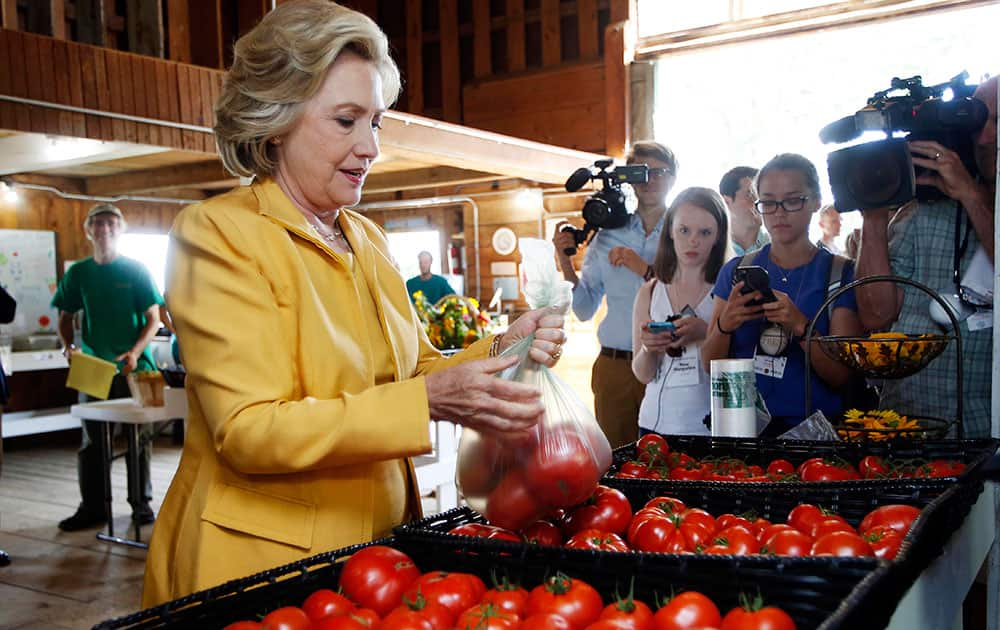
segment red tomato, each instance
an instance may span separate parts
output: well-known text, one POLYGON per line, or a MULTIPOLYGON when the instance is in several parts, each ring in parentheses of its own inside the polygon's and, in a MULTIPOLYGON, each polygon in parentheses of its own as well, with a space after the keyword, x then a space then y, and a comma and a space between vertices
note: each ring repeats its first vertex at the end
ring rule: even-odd
POLYGON ((381 620, 380 615, 370 608, 357 608, 348 616, 355 618, 366 627, 376 627, 381 620))
POLYGON ((449 530, 448 533, 454 535, 460 535, 474 537, 485 537, 491 530, 491 526, 480 523, 467 523, 465 524, 459 525, 449 530))
POLYGON ((817 539, 826 534, 838 531, 844 531, 852 533, 858 532, 844 519, 838 515, 832 515, 827 517, 815 524, 809 534, 810 538, 817 539))
POLYGON ((566 534, 571 536, 581 531, 589 529, 595 529, 616 534, 623 534, 627 529, 632 518, 632 508, 627 498, 621 491, 602 485, 598 485, 595 491, 586 503, 570 511, 563 524, 563 528, 566 534))
POLYGON ((647 434, 639 438, 636 444, 636 448, 638 459, 642 462, 655 465, 665 463, 669 450, 668 444, 665 438, 657 434, 647 434))
POLYGON ((686 453, 675 451, 669 453, 666 460, 666 464, 668 468, 683 467, 688 467, 691 465, 698 465, 695 459, 686 453))
POLYGON ((655 514, 656 508, 645 508, 642 512, 649 511, 641 517, 637 516, 629 530, 629 543, 638 551, 666 553, 681 553, 690 552, 699 547, 709 543, 715 531, 714 519, 702 510, 694 509, 687 510, 680 514, 669 516, 661 511, 659 515, 655 514))
POLYGON ((518 585, 509 583, 505 578, 502 583, 487 591, 481 599, 481 603, 488 604, 492 604, 498 609, 523 617, 526 611, 529 596, 529 592, 518 585))
POLYGON ((628 545, 616 534, 595 529, 585 529, 573 535, 565 545, 566 548, 610 551, 629 551, 628 545))
MULTIPOLYGON (((595 455, 584 437, 576 433, 564 431, 549 431, 543 435, 533 454, 528 460, 524 469, 524 478, 536 500, 554 507, 567 507, 583 502, 591 495, 601 474, 598 470, 595 455)), ((517 530, 529 523, 523 523, 518 527, 510 527, 517 530)))
POLYGON ((545 511, 546 507, 532 490, 533 482, 529 482, 522 469, 515 469, 507 473, 487 498, 485 516, 491 523, 510 530, 518 530, 537 520, 545 511))
POLYGON ((572 630, 571 624, 562 617, 558 615, 550 613, 540 613, 527 617, 520 626, 520 630, 572 630))
POLYGON ((799 473, 802 480, 807 482, 840 481, 861 479, 859 473, 851 466, 845 462, 838 462, 823 460, 812 461, 800 468, 799 473))
POLYGON ((529 617, 541 613, 551 613, 561 616, 574 628, 582 629, 597 619, 600 615, 603 608, 603 603, 600 594, 591 586, 584 581, 557 574, 532 590, 529 597, 527 612, 529 617))
POLYGON ((648 469, 646 465, 638 461, 633 460, 623 463, 619 472, 621 474, 639 478, 643 477, 646 473, 648 469))
POLYGON ((238 621, 230 624, 224 627, 223 630, 260 630, 262 627, 261 623, 254 621, 238 621))
POLYGON ((881 506, 866 515, 859 526, 858 531, 863 534, 876 527, 883 526, 893 529, 905 536, 914 521, 920 514, 920 509, 913 506, 896 504, 881 506))
POLYGON ((761 544, 767 544, 773 535, 781 531, 790 530, 799 531, 790 525, 782 523, 776 523, 768 526, 761 531, 758 535, 758 539, 761 544))
POLYGON ((882 559, 891 560, 895 558, 898 553, 901 544, 903 540, 903 535, 893 529, 883 526, 879 526, 869 530, 862 536, 871 547, 875 557, 882 559))
POLYGON ((362 607, 371 608, 381 617, 386 614, 401 603, 403 593, 420 575, 420 571, 406 554, 390 547, 375 545, 360 550, 349 558, 343 568, 340 579, 341 590, 348 598, 362 607))
POLYGON ((753 532, 751 521, 744 517, 729 513, 716 517, 717 525, 719 529, 725 529, 735 525, 742 525, 749 531, 753 532))
POLYGON ((809 556, 814 541, 807 535, 792 528, 776 532, 769 538, 768 542, 764 543, 760 549, 760 553, 777 555, 798 557, 809 556))
POLYGON ((786 521, 789 525, 802 532, 808 534, 817 523, 824 519, 825 513, 817 506, 810 504, 800 504, 791 510, 786 521))
POLYGON ((429 620, 416 611, 412 610, 405 606, 401 606, 396 608, 385 617, 377 627, 377 630, 447 630, 451 624, 446 621, 444 626, 436 626, 429 620))
POLYGON ((651 499, 644 505, 644 508, 656 508, 661 510, 668 515, 673 514, 679 514, 687 509, 686 505, 680 500, 676 498, 667 496, 659 496, 651 499))
POLYGON ((701 593, 694 591, 687 591, 675 596, 660 608, 654 616, 653 627, 657 630, 684 630, 694 628, 701 628, 718 627, 722 621, 721 613, 713 601, 701 593))
POLYGON ((348 614, 355 609, 354 604, 343 595, 328 589, 321 589, 312 593, 303 603, 302 609, 311 620, 315 621, 328 616, 339 616, 348 614))
POLYGON ((519 621, 518 615, 498 609, 491 604, 476 604, 460 614, 455 626, 459 630, 506 630, 515 628, 519 621))
POLYGON ((646 604, 630 596, 626 598, 621 598, 605 607, 599 616, 599 621, 605 621, 622 630, 646 630, 652 626, 653 613, 646 604))
POLYGON ((858 468, 861 475, 864 479, 869 479, 882 478, 888 476, 890 471, 889 466, 885 459, 879 456, 870 455, 863 458, 859 463, 858 468))
POLYGON ((560 528, 548 521, 539 520, 520 531, 526 543, 533 544, 551 546, 559 546, 563 544, 563 536, 560 528))
POLYGON ((792 618, 780 608, 768 606, 753 610, 748 610, 742 607, 735 608, 729 612, 721 622, 721 630, 795 630, 796 626, 792 618))
POLYGON ((705 477, 700 465, 695 464, 675 467, 670 470, 669 479, 674 480, 701 480, 705 477))
POLYGON ((816 556, 861 557, 870 557, 874 555, 870 546, 862 537, 855 533, 839 531, 827 534, 815 540, 809 555, 816 556))
POLYGON ((368 620, 353 614, 347 615, 326 617, 312 623, 311 630, 371 630, 376 627, 379 621, 372 623, 368 620))
POLYGON ((312 626, 312 622, 302 609, 294 606, 288 606, 277 609, 265 616, 261 622, 261 626, 262 630, 311 630, 312 626))
POLYGON ((795 467, 788 460, 782 459, 773 460, 767 467, 765 471, 769 474, 779 476, 784 476, 795 472, 795 467))
POLYGON ((744 527, 738 525, 718 531, 710 546, 704 549, 704 553, 708 554, 735 555, 745 555, 758 553, 759 543, 752 533, 744 527))
POLYGON ((409 586, 404 596, 407 601, 416 602, 422 597, 431 602, 438 603, 450 612, 453 619, 480 600, 486 589, 481 579, 474 575, 463 573, 450 573, 442 571, 432 571, 423 575, 409 586))

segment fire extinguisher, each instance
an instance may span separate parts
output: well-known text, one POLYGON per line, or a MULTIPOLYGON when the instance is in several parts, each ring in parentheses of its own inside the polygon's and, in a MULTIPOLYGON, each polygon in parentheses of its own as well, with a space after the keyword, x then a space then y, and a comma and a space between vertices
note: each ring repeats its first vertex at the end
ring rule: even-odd
POLYGON ((449 253, 451 273, 457 275, 462 274, 461 253, 460 248, 456 244, 452 243, 449 249, 449 253))

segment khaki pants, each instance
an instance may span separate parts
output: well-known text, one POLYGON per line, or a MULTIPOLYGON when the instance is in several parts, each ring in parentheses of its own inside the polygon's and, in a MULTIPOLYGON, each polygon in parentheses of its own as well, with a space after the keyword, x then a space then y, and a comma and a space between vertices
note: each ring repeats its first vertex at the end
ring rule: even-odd
POLYGON ((592 373, 592 389, 595 399, 595 410, 597 420, 613 448, 636 441, 638 437, 638 418, 640 406, 645 394, 645 386, 637 380, 631 368, 631 362, 624 358, 615 358, 599 355, 593 366, 592 373))

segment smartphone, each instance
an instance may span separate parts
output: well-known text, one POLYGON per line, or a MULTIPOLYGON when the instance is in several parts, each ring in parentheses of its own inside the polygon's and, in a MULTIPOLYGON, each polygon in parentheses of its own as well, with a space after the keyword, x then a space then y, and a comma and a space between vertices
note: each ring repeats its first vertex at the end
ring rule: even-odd
POLYGON ((672 333, 676 331, 676 327, 672 321, 651 321, 647 326, 648 330, 654 333, 662 334, 667 333, 672 333))
POLYGON ((776 297, 771 290, 769 280, 769 274, 765 268, 758 266, 739 266, 734 270, 733 279, 733 285, 743 281, 744 285, 741 290, 741 294, 747 294, 756 291, 761 293, 762 298, 749 301, 748 305, 754 306, 777 301, 776 297))

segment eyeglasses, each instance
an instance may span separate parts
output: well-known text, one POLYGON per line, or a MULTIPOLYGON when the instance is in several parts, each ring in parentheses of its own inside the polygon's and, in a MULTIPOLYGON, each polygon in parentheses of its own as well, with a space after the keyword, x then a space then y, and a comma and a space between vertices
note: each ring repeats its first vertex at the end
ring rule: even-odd
POLYGON ((774 214, 780 206, 787 212, 796 212, 803 209, 810 196, 799 196, 781 200, 758 200, 753 204, 759 214, 774 214))
POLYGON ((669 175, 674 175, 673 171, 669 168, 665 167, 656 167, 648 169, 648 180, 660 179, 669 175))

